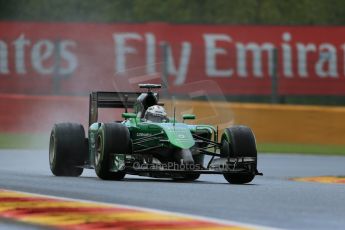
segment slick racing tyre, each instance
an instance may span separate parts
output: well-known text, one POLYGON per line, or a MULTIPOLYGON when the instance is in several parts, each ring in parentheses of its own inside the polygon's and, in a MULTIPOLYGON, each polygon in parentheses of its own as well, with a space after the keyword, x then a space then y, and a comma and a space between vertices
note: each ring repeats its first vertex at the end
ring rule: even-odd
POLYGON ((50 138, 49 149, 49 160, 51 172, 56 176, 69 176, 76 177, 81 175, 83 171, 82 167, 87 156, 87 151, 85 139, 85 134, 83 126, 81 124, 69 123, 58 123, 60 124, 55 124, 51 132, 50 138))
POLYGON ((222 157, 227 157, 229 156, 233 158, 240 157, 251 157, 255 158, 255 162, 250 165, 251 172, 247 174, 224 174, 224 178, 231 184, 243 184, 251 182, 254 179, 257 166, 257 153, 255 137, 252 131, 249 127, 243 126, 233 126, 225 129, 221 139, 221 153, 222 157))
POLYGON ((104 180, 121 180, 125 177, 125 173, 120 171, 116 172, 110 171, 111 162, 112 158, 111 154, 124 154, 129 153, 130 147, 130 135, 129 131, 127 127, 121 124, 117 123, 104 123, 100 128, 98 132, 96 143, 95 164, 95 170, 98 177, 104 180))

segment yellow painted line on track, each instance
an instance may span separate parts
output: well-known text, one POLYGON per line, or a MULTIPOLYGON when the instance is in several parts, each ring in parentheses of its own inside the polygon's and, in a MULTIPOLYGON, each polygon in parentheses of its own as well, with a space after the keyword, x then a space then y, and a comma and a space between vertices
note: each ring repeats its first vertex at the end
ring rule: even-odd
POLYGON ((338 184, 345 184, 345 177, 326 176, 325 176, 321 176, 317 177, 308 177, 294 178, 290 179, 294 181, 307 182, 314 182, 321 183, 338 184))
POLYGON ((138 207, 114 204, 110 204, 56 197, 5 190, 0 190, 0 218, 5 218, 26 223, 39 225, 61 229, 91 230, 95 229, 99 230, 114 229, 118 230, 135 229, 200 229, 198 230, 209 229, 222 230, 269 229, 265 227, 244 224, 230 221, 225 221, 208 218, 143 208, 138 207))

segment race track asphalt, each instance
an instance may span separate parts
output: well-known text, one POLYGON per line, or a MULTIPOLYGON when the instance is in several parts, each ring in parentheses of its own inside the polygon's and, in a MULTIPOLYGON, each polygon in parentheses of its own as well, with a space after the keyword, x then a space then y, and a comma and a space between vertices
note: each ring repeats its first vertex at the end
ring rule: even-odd
MULTIPOLYGON (((202 175, 198 182, 188 183, 180 183, 165 179, 155 179, 132 176, 128 176, 122 181, 103 181, 97 178, 93 170, 85 170, 81 178, 55 177, 50 173, 48 162, 48 151, 36 150, 0 150, 0 189, 6 189, 64 197, 111 203, 124 204, 209 217, 277 228, 290 229, 345 229, 345 184, 325 184, 306 182, 299 182, 287 180, 292 177, 301 177, 331 175, 345 175, 345 157, 334 157, 270 154, 260 154, 258 166, 260 171, 264 173, 263 177, 257 176, 252 183, 245 185, 229 185, 221 175, 202 175)), ((15 224, 0 219, 0 229, 35 229, 34 227, 15 224)))

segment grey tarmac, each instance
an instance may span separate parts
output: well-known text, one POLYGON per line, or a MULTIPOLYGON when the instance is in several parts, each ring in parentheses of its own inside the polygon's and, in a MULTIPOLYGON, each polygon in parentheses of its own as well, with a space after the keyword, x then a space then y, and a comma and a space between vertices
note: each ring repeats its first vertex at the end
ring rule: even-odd
MULTIPOLYGON (((0 150, 0 189, 7 189, 63 197, 111 203, 130 205, 196 215, 276 228, 289 229, 345 229, 345 184, 326 184, 292 181, 288 178, 330 175, 336 176, 345 175, 345 157, 272 154, 259 154, 258 170, 264 173, 263 177, 257 176, 252 183, 245 185, 229 185, 221 175, 202 175, 198 181, 191 183, 184 183, 174 182, 168 179, 157 179, 133 176, 126 176, 123 181, 103 181, 97 178, 93 170, 85 170, 81 178, 60 177, 53 177, 49 169, 48 156, 48 150, 0 150)), ((33 229, 33 227, 20 225, 0 219, 0 229, 33 229)))

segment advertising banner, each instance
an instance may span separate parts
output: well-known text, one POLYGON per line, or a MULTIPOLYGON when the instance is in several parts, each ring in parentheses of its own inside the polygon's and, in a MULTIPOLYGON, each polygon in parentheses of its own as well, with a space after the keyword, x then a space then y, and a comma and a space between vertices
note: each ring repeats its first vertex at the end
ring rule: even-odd
POLYGON ((345 95, 345 27, 297 26, 253 26, 172 24, 158 23, 132 24, 54 23, 9 22, 0 22, 0 93, 8 93, 42 95, 85 95, 94 90, 114 90, 123 91, 134 90, 137 83, 146 82, 161 82, 162 76, 166 78, 174 93, 188 93, 188 84, 205 81, 211 81, 218 86, 216 90, 205 85, 204 89, 210 94, 219 94, 218 87, 226 95, 271 95, 271 78, 276 75, 278 79, 278 94, 283 95, 345 95))

